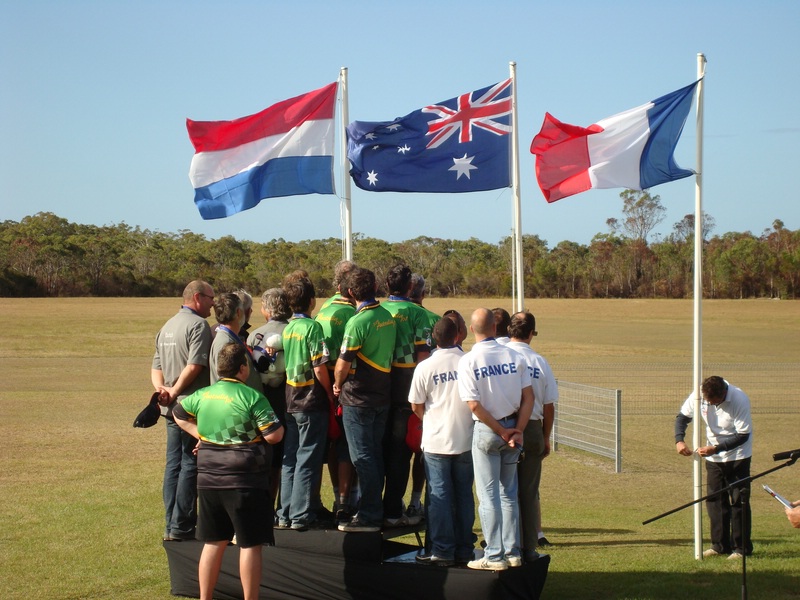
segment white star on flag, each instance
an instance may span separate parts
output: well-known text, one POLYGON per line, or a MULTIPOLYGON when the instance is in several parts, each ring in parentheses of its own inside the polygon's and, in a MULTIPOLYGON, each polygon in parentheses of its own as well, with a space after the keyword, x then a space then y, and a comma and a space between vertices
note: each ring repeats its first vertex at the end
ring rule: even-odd
POLYGON ((471 164, 471 163, 475 156, 467 157, 466 152, 463 158, 453 158, 454 165, 447 170, 457 171, 457 181, 463 174, 470 180, 470 171, 478 169, 479 168, 471 164))
POLYGON ((377 172, 371 170, 368 174, 367 178, 369 183, 374 186, 377 182, 378 180, 377 176, 377 172))
POLYGON ((406 144, 404 146, 400 147, 398 147, 398 152, 404 154, 412 149, 406 144))

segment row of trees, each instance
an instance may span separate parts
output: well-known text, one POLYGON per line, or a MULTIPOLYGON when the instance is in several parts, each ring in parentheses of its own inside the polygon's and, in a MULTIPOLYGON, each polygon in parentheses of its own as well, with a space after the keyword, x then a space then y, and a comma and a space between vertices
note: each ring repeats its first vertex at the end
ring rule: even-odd
MULTIPOLYGON (((333 265, 342 258, 341 241, 335 238, 290 242, 279 239, 263 243, 236 240, 232 235, 213 240, 186 230, 175 233, 154 232, 123 224, 99 227, 72 223, 51 213, 39 213, 21 220, 0 222, 0 296, 176 296, 192 278, 208 279, 219 290, 244 288, 256 293, 278 284, 285 274, 302 267, 309 272, 321 296, 330 294, 333 265)), ((627 190, 621 194, 624 217, 608 219, 609 233, 597 234, 588 246, 564 240, 552 248, 536 234, 522 237, 526 297, 617 298, 651 297, 682 298, 692 295, 694 216, 689 214, 673 226, 671 234, 649 242, 648 237, 666 214, 658 196, 627 190)), ((490 297, 511 295, 511 238, 493 244, 475 239, 459 240, 419 237, 394 244, 356 234, 353 246, 355 262, 375 271, 380 282, 390 267, 401 260, 426 277, 430 295, 490 297)), ((710 298, 797 297, 800 290, 800 231, 787 230, 779 219, 760 235, 733 232, 711 237, 713 218, 704 216, 704 295, 710 298)))

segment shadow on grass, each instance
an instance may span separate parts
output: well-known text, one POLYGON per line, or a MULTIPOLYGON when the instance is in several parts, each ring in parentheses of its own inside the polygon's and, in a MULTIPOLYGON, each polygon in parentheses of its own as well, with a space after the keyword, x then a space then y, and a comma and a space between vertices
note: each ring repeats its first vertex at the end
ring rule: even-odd
POLYGON ((583 535, 593 534, 606 535, 624 534, 633 533, 635 530, 616 528, 587 528, 583 527, 579 528, 547 527, 547 533, 549 536, 551 532, 568 535, 572 534, 583 535))
MULTIPOLYGON (((731 570, 726 572, 674 573, 653 571, 627 572, 550 572, 541 595, 541 599, 600 600, 609 599, 622 600, 655 600, 683 598, 739 598, 743 595, 742 577, 739 571, 731 570)), ((746 586, 749 599, 800 599, 800 576, 779 572, 753 572, 748 569, 746 586)))
POLYGON ((640 538, 636 539, 614 540, 597 540, 577 541, 571 540, 554 542, 554 545, 561 547, 582 547, 601 546, 605 547, 618 546, 622 547, 627 546, 668 546, 672 547, 677 546, 688 546, 690 545, 685 538, 675 539, 649 539, 640 538))

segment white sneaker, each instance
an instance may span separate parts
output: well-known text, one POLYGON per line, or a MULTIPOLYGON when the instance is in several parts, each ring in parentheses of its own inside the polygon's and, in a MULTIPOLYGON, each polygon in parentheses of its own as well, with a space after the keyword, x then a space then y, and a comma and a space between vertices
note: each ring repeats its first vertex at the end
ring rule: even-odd
POLYGON ((509 566, 508 562, 505 560, 492 561, 484 557, 467 563, 468 568, 479 570, 485 570, 494 571, 507 570, 509 566))
POLYGON ((521 567, 523 563, 521 556, 507 555, 506 554, 505 559, 508 564, 509 568, 521 567))
POLYGON ((709 558, 708 557, 720 556, 720 553, 715 550, 716 549, 710 548, 703 552, 703 557, 709 558))
POLYGON ((743 554, 738 551, 734 551, 728 556, 728 560, 734 560, 741 559, 743 558, 743 554))

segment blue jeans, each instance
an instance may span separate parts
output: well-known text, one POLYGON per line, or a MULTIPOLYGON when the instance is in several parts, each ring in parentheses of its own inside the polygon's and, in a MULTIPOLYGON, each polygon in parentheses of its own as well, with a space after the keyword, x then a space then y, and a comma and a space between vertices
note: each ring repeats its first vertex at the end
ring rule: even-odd
POLYGON ((192 451, 197 443, 196 439, 184 431, 170 419, 165 419, 167 432, 165 473, 163 483, 163 498, 165 509, 165 537, 188 539, 194 539, 197 516, 197 463, 192 451))
MULTIPOLYGON (((479 514, 483 533, 486 544, 484 555, 489 560, 501 560, 506 556, 520 556, 517 462, 519 457, 519 448, 511 448, 487 426, 480 422, 476 422, 474 427, 472 453, 474 469, 476 492, 479 502, 479 514)), ((516 417, 498 420, 505 427, 515 427, 516 417)))
POLYGON ((328 423, 328 415, 323 411, 289 413, 285 414, 284 452, 281 475, 280 502, 278 516, 280 523, 309 524, 315 520, 318 506, 314 506, 314 496, 321 478, 326 446, 328 423))
POLYGON ((360 519, 374 525, 381 525, 383 517, 382 496, 384 474, 382 448, 382 440, 388 415, 388 406, 376 407, 359 407, 343 406, 343 422, 350 453, 350 457, 358 476, 361 493, 361 498, 358 513, 360 519))
POLYGON ((427 514, 428 536, 434 556, 446 559, 472 560, 475 537, 472 530, 474 521, 475 511, 472 489, 473 481, 473 470, 472 453, 468 451, 457 455, 449 455, 424 453, 424 463, 427 482, 427 514))

